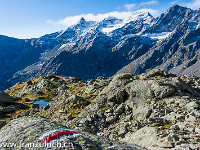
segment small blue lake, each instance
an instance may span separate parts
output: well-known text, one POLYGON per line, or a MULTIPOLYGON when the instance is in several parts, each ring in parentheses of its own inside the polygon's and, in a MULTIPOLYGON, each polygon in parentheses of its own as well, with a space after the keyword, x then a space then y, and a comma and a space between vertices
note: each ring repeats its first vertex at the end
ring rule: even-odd
POLYGON ((51 101, 47 102, 42 100, 38 100, 33 103, 34 104, 38 104, 42 107, 48 106, 46 105, 52 102, 51 101))

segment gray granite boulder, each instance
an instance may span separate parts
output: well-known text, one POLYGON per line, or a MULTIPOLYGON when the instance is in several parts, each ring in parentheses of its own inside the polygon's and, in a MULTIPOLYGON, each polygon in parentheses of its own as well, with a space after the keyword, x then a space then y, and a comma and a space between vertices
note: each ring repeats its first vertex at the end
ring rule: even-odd
POLYGON ((14 100, 15 99, 6 93, 2 91, 0 91, 0 104, 13 102, 14 100))

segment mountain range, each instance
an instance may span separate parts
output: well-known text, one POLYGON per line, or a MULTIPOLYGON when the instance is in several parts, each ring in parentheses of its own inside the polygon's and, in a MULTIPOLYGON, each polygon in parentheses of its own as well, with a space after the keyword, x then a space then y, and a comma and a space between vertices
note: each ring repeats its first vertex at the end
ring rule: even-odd
POLYGON ((73 76, 87 80, 101 76, 111 76, 117 73, 132 73, 137 75, 146 72, 151 69, 160 68, 175 74, 180 75, 188 74, 189 75, 200 75, 199 67, 200 49, 200 9, 194 10, 177 5, 175 5, 155 19, 150 13, 137 12, 133 12, 132 15, 124 19, 119 19, 111 16, 100 21, 87 21, 83 18, 76 24, 69 27, 65 30, 56 33, 48 34, 36 39, 16 39, 0 35, 0 72, 1 70, 0 80, 1 90, 5 89, 19 81, 24 81, 47 74, 52 74, 64 76, 73 76))

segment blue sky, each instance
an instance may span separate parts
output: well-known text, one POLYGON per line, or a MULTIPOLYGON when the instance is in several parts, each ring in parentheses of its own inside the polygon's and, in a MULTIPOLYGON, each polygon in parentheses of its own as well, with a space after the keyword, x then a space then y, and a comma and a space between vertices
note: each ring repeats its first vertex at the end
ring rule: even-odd
POLYGON ((152 15, 156 17, 167 10, 171 6, 176 3, 177 4, 195 9, 200 8, 200 0, 0 0, 0 34, 18 38, 33 38, 41 36, 45 34, 54 32, 65 29, 68 26, 74 23, 82 16, 89 20, 98 20, 102 17, 106 17, 108 15, 120 16, 122 14, 126 14, 127 12, 140 10, 149 11, 152 15))

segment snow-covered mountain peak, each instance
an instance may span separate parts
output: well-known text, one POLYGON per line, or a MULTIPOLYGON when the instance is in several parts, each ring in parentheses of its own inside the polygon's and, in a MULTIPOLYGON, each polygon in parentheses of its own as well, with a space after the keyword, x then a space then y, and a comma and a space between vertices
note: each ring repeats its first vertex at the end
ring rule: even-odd
MULTIPOLYGON (((57 41, 61 41, 65 44, 67 41, 78 39, 87 35, 89 36, 92 35, 97 34, 95 33, 100 32, 109 36, 112 36, 113 32, 118 29, 121 30, 121 28, 126 28, 127 26, 130 28, 138 28, 136 32, 137 32, 137 34, 141 27, 139 26, 142 24, 146 25, 150 25, 153 22, 154 18, 150 13, 146 12, 137 11, 135 12, 130 12, 126 14, 123 16, 117 17, 113 16, 109 16, 105 18, 104 18, 100 21, 90 21, 81 16, 80 20, 77 23, 60 32, 56 33, 56 37, 53 36, 55 35, 47 35, 43 37, 41 41, 45 40, 48 44, 48 39, 52 39, 52 40, 56 39, 57 41), (129 25, 130 23, 130 27, 129 25)), ((119 37, 130 33, 124 33, 123 35, 119 34, 119 37)))
POLYGON ((122 28, 126 25, 131 24, 129 23, 134 24, 135 24, 136 27, 137 25, 136 21, 140 21, 144 24, 150 25, 154 20, 154 17, 149 13, 148 12, 146 13, 138 11, 137 12, 133 12, 128 16, 123 19, 111 18, 110 20, 108 19, 101 21, 104 23, 102 23, 103 25, 100 30, 105 34, 110 35, 111 35, 111 33, 118 29, 122 28))
POLYGON ((129 16, 123 19, 124 20, 122 21, 127 23, 133 21, 141 20, 142 21, 146 21, 147 24, 150 24, 154 19, 154 18, 149 12, 135 11, 136 12, 131 12, 133 13, 129 16))

